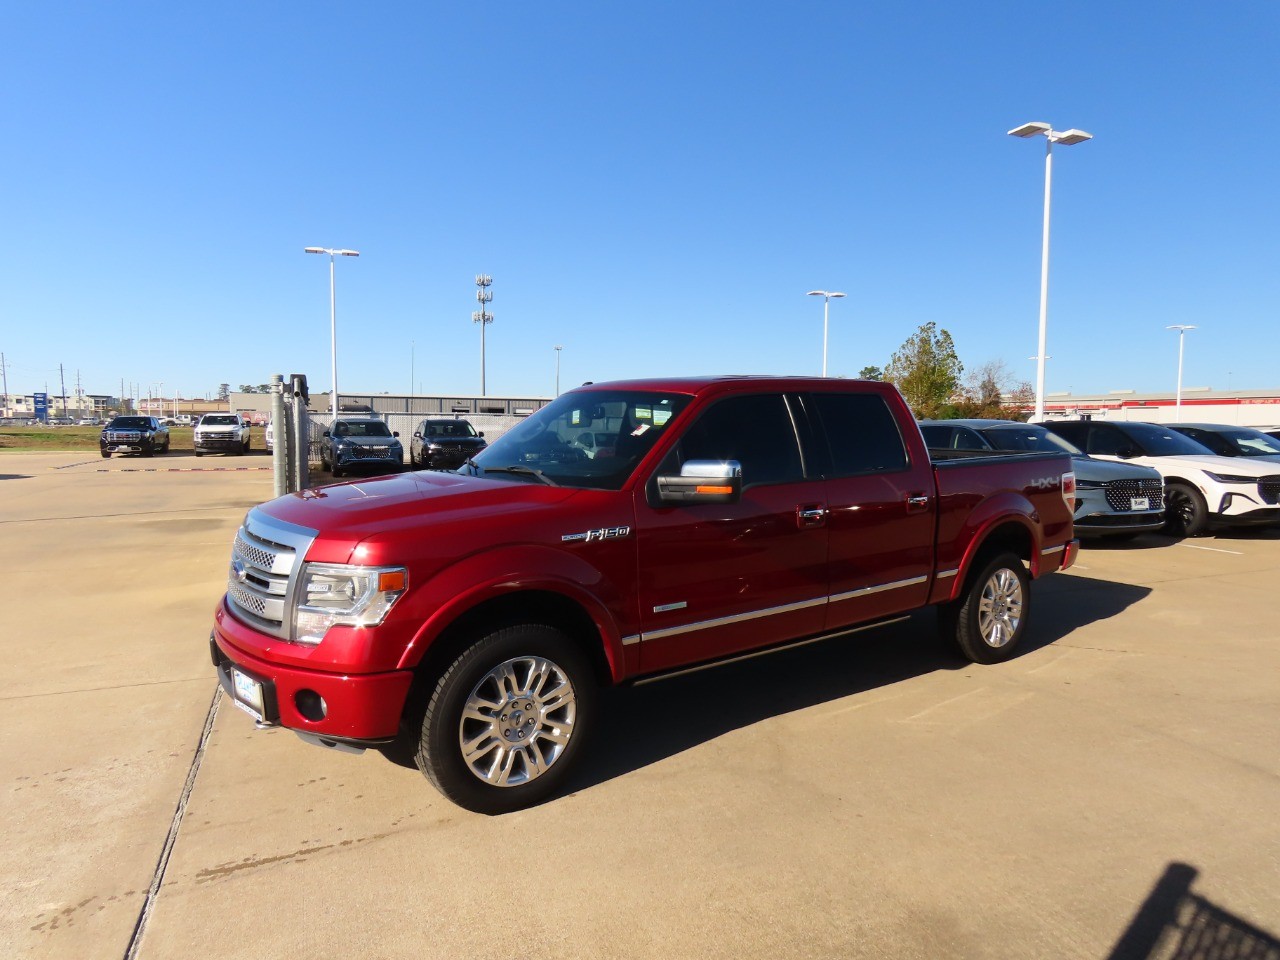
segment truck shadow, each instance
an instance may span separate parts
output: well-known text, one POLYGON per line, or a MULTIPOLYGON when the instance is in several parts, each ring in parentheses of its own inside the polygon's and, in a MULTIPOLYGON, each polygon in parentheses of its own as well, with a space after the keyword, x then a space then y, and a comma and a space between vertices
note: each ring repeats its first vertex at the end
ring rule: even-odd
MULTIPOLYGON (((593 748, 565 791, 582 790, 645 767, 740 728, 816 705, 841 700, 941 670, 961 670, 971 665, 937 636, 934 611, 924 610, 884 626, 693 673, 606 690, 602 699, 601 720, 593 748)), ((1149 588, 1074 576, 1056 576, 1032 585, 1036 604, 1020 656, 1043 647, 1087 625, 1116 616, 1151 593, 1149 588)))

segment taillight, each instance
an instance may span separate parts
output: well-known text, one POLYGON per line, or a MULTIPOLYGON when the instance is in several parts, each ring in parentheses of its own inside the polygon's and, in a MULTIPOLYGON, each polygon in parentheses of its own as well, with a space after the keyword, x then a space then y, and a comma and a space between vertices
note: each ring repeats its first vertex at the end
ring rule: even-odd
POLYGON ((1075 495, 1076 489, 1076 479, 1073 472, 1062 474, 1061 489, 1063 498, 1070 512, 1074 513, 1076 499, 1075 495))

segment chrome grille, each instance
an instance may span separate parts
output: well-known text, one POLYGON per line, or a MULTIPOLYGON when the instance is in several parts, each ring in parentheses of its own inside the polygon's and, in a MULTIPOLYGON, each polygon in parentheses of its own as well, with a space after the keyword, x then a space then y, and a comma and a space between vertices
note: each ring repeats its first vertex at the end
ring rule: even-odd
POLYGON ((1145 497, 1149 499, 1151 510, 1163 509, 1163 482, 1159 479, 1146 479, 1142 480, 1126 479, 1110 481, 1105 484, 1105 496, 1110 507, 1114 510, 1128 512, 1132 511, 1131 500, 1136 497, 1145 497))
POLYGON ((1259 483, 1259 492, 1263 501, 1268 504, 1275 504, 1280 503, 1280 475, 1271 475, 1260 478, 1259 483))
POLYGON ((389 447, 385 446, 368 446, 358 445, 352 447, 352 451, 353 458, 360 459, 381 459, 388 457, 389 447))
POLYGON ((228 605, 238 618, 266 632, 286 640, 290 639, 291 622, 289 614, 299 563, 316 536, 316 532, 271 518, 255 509, 247 517, 234 539, 227 591, 228 605))
POLYGON ((141 432, 136 430, 121 430, 119 431, 106 431, 105 437, 108 442, 119 443, 137 443, 141 438, 141 432))

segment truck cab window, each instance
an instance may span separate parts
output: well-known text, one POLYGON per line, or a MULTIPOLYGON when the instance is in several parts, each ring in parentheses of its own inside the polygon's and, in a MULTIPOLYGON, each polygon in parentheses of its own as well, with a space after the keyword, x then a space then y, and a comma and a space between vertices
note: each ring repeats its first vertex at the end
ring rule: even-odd
MULTIPOLYGON (((908 466, 905 446, 892 414, 882 397, 874 394, 851 394, 819 393, 811 397, 826 431, 831 463, 831 477, 842 477, 902 470, 908 466)), ((961 449, 982 448, 981 440, 975 448, 956 438, 956 446, 961 449)))
POLYGON ((719 401, 703 413, 686 431, 660 468, 661 473, 678 474, 683 463, 690 460, 736 460, 741 462, 744 486, 802 481, 804 476, 796 431, 781 393, 732 397, 719 401))

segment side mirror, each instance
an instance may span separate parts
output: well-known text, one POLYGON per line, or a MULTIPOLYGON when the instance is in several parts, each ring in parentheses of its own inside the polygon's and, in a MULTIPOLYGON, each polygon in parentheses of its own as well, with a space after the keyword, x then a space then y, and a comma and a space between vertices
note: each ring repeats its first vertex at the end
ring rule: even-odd
POLYGON ((1124 446, 1117 451, 1117 455, 1122 459, 1131 459, 1140 455, 1140 453, 1134 446, 1124 446))
POLYGON ((330 437, 330 431, 326 428, 323 432, 322 437, 326 438, 330 437))
POLYGON ((478 434, 479 437, 483 438, 485 435, 484 431, 479 431, 478 434))
POLYGON ((736 460, 691 460, 682 465, 680 476, 660 476, 656 478, 659 502, 666 504, 685 504, 690 503, 713 504, 735 503, 741 498, 742 470, 740 462, 736 460))
POLYGON ((422 439, 422 434, 420 431, 416 431, 413 433, 413 437, 417 439, 422 439))
POLYGON ((392 435, 395 438, 397 438, 401 435, 397 432, 393 430, 392 435))

